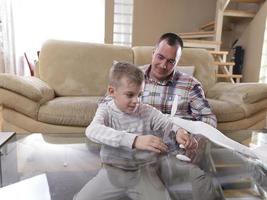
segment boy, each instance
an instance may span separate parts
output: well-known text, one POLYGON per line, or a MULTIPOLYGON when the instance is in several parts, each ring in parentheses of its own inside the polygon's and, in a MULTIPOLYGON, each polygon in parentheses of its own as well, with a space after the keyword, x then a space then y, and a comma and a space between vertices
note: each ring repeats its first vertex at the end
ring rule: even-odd
POLYGON ((100 155, 103 164, 102 167, 96 176, 86 184, 76 197, 77 200, 94 199, 92 200, 113 199, 118 199, 126 195, 132 199, 159 199, 161 200, 169 198, 164 187, 158 177, 154 165, 157 158, 156 154, 168 151, 168 147, 161 138, 155 135, 156 131, 162 133, 166 130, 173 130, 170 135, 165 135, 164 139, 167 138, 175 143, 183 144, 186 147, 190 146, 190 136, 182 129, 173 125, 169 118, 151 106, 144 104, 140 104, 139 99, 142 93, 144 85, 144 76, 142 71, 137 67, 131 64, 118 62, 114 64, 111 69, 109 76, 108 94, 114 99, 99 105, 95 116, 91 124, 87 127, 86 132, 87 137, 93 141, 102 144, 100 155), (150 134, 152 131, 154 135, 150 134))

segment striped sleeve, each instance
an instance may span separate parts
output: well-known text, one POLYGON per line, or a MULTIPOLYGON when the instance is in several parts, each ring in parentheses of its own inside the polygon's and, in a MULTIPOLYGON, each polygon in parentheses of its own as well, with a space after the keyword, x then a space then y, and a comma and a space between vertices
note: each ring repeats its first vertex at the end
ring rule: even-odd
POLYGON ((102 103, 98 108, 94 118, 90 125, 86 128, 86 132, 85 133, 88 138, 94 142, 102 144, 105 144, 110 146, 117 147, 121 146, 131 148, 135 138, 137 136, 136 134, 128 133, 124 131, 119 131, 112 128, 108 126, 108 116, 109 118, 108 109, 109 109, 107 105, 107 104, 102 103))

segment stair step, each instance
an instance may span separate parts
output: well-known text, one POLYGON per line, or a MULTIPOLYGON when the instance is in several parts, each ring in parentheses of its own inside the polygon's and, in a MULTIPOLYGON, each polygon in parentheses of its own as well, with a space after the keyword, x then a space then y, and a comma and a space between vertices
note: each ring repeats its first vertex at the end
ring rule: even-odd
POLYGON ((191 32, 179 33, 179 36, 184 39, 189 39, 193 38, 191 39, 198 38, 208 38, 213 37, 215 32, 213 31, 200 31, 198 32, 191 32))
POLYGON ((234 74, 216 74, 216 77, 221 78, 242 78, 242 75, 234 74))
POLYGON ((242 3, 256 3, 260 4, 265 2, 265 0, 231 0, 231 2, 242 3))
POLYGON ((226 199, 227 200, 229 199, 234 200, 246 199, 253 200, 258 200, 262 199, 261 195, 253 188, 249 188, 245 189, 227 189, 223 190, 224 196, 226 199))
POLYGON ((209 51, 210 54, 215 55, 228 55, 229 52, 227 51, 209 51))
MULTIPOLYGON (((199 29, 203 31, 214 31, 215 26, 215 22, 213 21, 210 22, 200 27, 199 29)), ((226 25, 223 25, 223 31, 232 31, 232 28, 226 25)))
POLYGON ((203 26, 200 27, 201 30, 209 31, 214 30, 215 22, 216 21, 212 21, 208 22, 208 23, 203 25, 203 26))
POLYGON ((218 41, 214 41, 200 40, 184 40, 184 46, 186 47, 190 47, 201 48, 214 49, 218 47, 218 46, 222 43, 218 41))
POLYGON ((220 170, 220 168, 224 169, 225 168, 240 168, 241 165, 238 163, 233 163, 231 164, 227 163, 229 164, 221 163, 215 163, 215 166, 217 170, 220 170))
POLYGON ((224 12, 224 16, 235 17, 240 17, 249 18, 253 18, 256 14, 256 12, 255 11, 251 11, 237 10, 225 10, 224 12))
POLYGON ((233 62, 219 62, 215 61, 214 64, 220 66, 233 66, 236 64, 233 62))

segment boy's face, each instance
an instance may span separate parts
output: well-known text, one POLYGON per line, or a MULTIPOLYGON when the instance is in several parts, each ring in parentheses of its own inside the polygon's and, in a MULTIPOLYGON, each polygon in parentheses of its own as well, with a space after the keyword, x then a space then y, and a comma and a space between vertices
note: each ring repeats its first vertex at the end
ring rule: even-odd
POLYGON ((116 87, 109 85, 108 90, 109 93, 113 98, 116 105, 121 111, 129 114, 135 111, 140 101, 139 100, 140 97, 142 93, 144 87, 144 83, 140 85, 135 84, 133 83, 129 83, 127 78, 125 78, 123 77, 120 81, 120 85, 117 87, 116 87))

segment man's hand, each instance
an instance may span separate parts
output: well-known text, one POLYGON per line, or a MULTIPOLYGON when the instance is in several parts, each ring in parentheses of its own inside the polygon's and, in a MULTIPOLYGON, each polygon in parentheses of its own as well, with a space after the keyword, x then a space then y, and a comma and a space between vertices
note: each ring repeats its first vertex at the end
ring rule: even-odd
POLYGON ((139 149, 142 150, 147 150, 152 151, 157 153, 166 152, 167 150, 167 145, 165 144, 164 143, 162 139, 156 136, 150 135, 141 135, 136 137, 134 142, 133 144, 133 148, 139 149))

